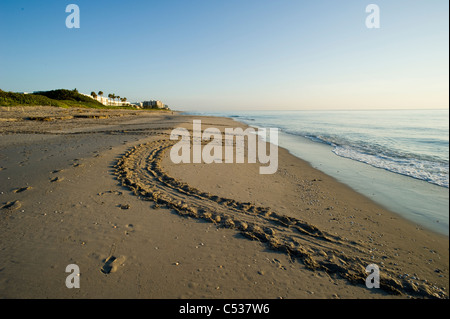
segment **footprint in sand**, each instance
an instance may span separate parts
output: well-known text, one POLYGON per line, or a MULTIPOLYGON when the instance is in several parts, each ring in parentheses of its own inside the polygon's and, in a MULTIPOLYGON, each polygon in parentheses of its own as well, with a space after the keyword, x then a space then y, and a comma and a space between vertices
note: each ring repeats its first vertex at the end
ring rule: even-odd
POLYGON ((27 187, 23 187, 19 188, 13 190, 14 193, 19 193, 23 192, 27 190, 29 190, 33 187, 28 186, 27 187))
POLYGON ((124 256, 117 257, 113 256, 111 256, 106 259, 104 264, 102 268, 101 267, 101 272, 105 274, 109 274, 117 271, 120 265, 121 266, 122 266, 126 259, 124 256))
POLYGON ((107 194, 112 194, 119 195, 119 196, 123 194, 123 193, 119 191, 115 191, 110 190, 103 192, 96 194, 100 196, 107 194))
POLYGON ((0 207, 1 209, 14 210, 19 209, 22 205, 20 201, 19 200, 15 200, 15 201, 8 202, 2 206, 0 207))

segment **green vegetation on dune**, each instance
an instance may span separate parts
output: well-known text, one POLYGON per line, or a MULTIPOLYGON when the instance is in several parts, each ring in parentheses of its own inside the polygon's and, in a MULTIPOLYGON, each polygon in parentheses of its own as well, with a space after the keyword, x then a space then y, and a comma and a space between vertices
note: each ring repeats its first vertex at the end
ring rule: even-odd
POLYGON ((54 106, 61 107, 65 106, 59 101, 51 99, 45 96, 29 94, 17 93, 11 92, 7 92, 0 90, 0 106, 18 106, 39 105, 54 106))
POLYGON ((0 106, 51 106, 68 108, 71 107, 78 107, 112 109, 135 109, 130 106, 107 106, 87 96, 80 94, 76 89, 74 90, 59 89, 57 90, 36 92, 31 94, 18 93, 12 92, 7 92, 0 90, 0 106))
POLYGON ((38 95, 47 97, 54 100, 63 101, 71 101, 84 103, 101 106, 103 105, 99 102, 91 98, 81 94, 75 89, 76 90, 57 89, 59 90, 44 91, 34 92, 33 95, 38 95))

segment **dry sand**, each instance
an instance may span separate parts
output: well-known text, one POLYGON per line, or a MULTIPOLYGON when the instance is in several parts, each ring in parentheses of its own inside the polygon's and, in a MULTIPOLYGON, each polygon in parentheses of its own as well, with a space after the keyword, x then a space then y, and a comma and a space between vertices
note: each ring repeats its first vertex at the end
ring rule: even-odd
MULTIPOLYGON (((173 164, 168 156, 170 145, 169 135, 173 127, 192 127, 192 117, 164 112, 87 110, 44 107, 0 108, 0 150, 0 298, 259 298, 269 299, 282 298, 448 298, 448 238, 421 228, 384 209, 284 150, 279 149, 279 169, 274 175, 259 175, 259 164, 173 164), (365 268, 370 262, 380 266, 381 289, 367 289, 364 283, 365 268), (77 264, 81 272, 79 289, 68 289, 65 284, 68 264, 77 264)), ((202 117, 202 128, 245 126, 227 118, 202 117)))

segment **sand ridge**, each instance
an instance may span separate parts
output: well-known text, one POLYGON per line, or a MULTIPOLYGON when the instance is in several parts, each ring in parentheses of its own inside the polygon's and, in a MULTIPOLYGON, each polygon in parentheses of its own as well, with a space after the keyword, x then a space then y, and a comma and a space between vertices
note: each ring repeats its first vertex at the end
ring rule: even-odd
MULTIPOLYGON (((160 164, 165 153, 175 142, 163 139, 134 147, 128 151, 116 164, 116 173, 124 185, 132 189, 135 194, 147 200, 153 201, 157 207, 163 205, 178 212, 179 215, 202 219, 213 223, 219 227, 236 229, 246 238, 263 242, 271 249, 284 252, 291 258, 298 259, 309 269, 323 271, 329 274, 336 274, 352 283, 358 284, 364 284, 367 277, 366 266, 372 263, 365 252, 370 248, 362 245, 322 231, 315 226, 298 219, 280 214, 268 207, 259 207, 247 202, 242 202, 201 191, 167 174, 160 164)), ((406 294, 414 296, 438 298, 447 296, 444 291, 428 283, 422 283, 416 286, 405 279, 399 279, 395 273, 384 269, 381 279, 383 289, 394 294, 406 294)))

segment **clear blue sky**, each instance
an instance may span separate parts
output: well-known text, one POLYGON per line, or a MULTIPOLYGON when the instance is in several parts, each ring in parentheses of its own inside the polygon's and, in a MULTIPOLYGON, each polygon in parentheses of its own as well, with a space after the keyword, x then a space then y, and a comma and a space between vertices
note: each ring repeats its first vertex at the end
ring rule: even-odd
POLYGON ((166 0, 162 1, 68 0, 1 0, 0 5, 0 88, 7 91, 30 91, 66 88, 88 93, 99 90, 127 97, 129 101, 160 99, 176 110, 261 109, 346 109, 391 108, 448 108, 449 4, 447 0, 328 0, 166 0), (376 3, 381 9, 381 29, 369 29, 365 27, 366 5, 376 3), (81 28, 66 29, 66 6, 72 3, 79 5, 81 28))

